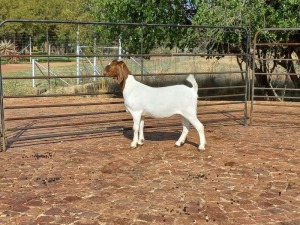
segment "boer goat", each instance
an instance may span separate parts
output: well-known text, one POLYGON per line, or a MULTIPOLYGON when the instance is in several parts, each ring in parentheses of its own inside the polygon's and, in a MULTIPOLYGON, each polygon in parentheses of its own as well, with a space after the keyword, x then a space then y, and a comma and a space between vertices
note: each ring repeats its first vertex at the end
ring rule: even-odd
POLYGON ((144 131, 143 133, 144 123, 143 116, 150 116, 156 118, 160 118, 169 117, 173 115, 178 114, 182 116, 182 120, 183 130, 181 136, 175 144, 177 146, 183 145, 186 139, 191 124, 195 127, 198 132, 200 140, 199 150, 205 150, 206 139, 205 138, 204 127, 197 117, 197 97, 198 86, 193 75, 188 75, 187 80, 192 84, 192 88, 184 85, 177 85, 165 87, 153 88, 136 81, 126 65, 123 61, 114 60, 106 66, 102 75, 116 79, 123 92, 125 106, 127 111, 131 113, 134 122, 133 127, 134 135, 131 147, 136 149, 137 145, 142 145, 144 141, 144 131))

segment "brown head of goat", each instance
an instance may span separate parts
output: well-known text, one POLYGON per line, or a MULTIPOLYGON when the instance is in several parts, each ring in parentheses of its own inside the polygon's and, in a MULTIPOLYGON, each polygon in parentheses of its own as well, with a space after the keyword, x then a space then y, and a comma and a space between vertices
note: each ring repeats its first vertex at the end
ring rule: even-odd
POLYGON ((129 74, 131 74, 131 73, 126 65, 123 61, 115 60, 114 59, 111 63, 106 66, 103 72, 103 75, 107 77, 112 77, 110 78, 116 79, 121 88, 122 92, 124 89, 126 80, 129 74))

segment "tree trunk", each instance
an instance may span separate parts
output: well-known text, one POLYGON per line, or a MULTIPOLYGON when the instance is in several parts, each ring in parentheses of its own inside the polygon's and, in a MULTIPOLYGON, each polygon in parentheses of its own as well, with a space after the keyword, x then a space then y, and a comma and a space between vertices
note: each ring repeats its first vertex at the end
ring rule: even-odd
POLYGON ((290 57, 286 57, 284 58, 289 60, 287 61, 282 61, 284 62, 279 61, 281 62, 277 63, 287 70, 288 73, 290 73, 289 75, 293 83, 296 88, 300 88, 300 79, 296 73, 295 68, 293 62, 289 59, 292 59, 291 56, 290 57))

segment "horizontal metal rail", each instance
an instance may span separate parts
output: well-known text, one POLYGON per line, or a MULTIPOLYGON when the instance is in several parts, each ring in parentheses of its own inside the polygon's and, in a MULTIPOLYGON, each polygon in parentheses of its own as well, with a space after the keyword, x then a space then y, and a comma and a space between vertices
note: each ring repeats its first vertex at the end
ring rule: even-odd
POLYGON ((38 119, 45 119, 52 118, 67 117, 84 116, 96 115, 107 114, 113 114, 127 112, 124 110, 120 110, 116 111, 109 111, 97 112, 83 113, 65 114, 48 115, 42 116, 38 116, 20 117, 14 117, 5 119, 5 121, 12 121, 21 120, 38 119))
POLYGON ((91 78, 98 77, 105 78, 107 77, 96 75, 82 75, 78 76, 74 75, 63 75, 61 76, 29 76, 3 76, 3 80, 24 80, 28 79, 32 80, 51 79, 69 78, 91 78))
POLYGON ((71 107, 90 106, 111 105, 124 103, 124 101, 117 102, 113 102, 109 101, 111 102, 107 102, 89 103, 76 103, 69 104, 71 103, 61 104, 50 104, 32 105, 19 105, 9 106, 5 106, 4 109, 17 109, 34 108, 44 108, 63 107, 71 107))
POLYGON ((122 58, 137 57, 177 57, 182 56, 197 57, 195 56, 204 57, 223 57, 227 56, 232 57, 240 56, 244 56, 247 55, 242 53, 238 54, 229 54, 231 53, 225 54, 216 54, 218 53, 213 54, 193 53, 171 53, 167 54, 112 54, 108 55, 98 54, 74 54, 70 55, 66 54, 62 55, 41 55, 37 54, 33 55, 12 55, 6 56, 4 55, 0 57, 5 58, 12 58, 10 57, 17 58, 34 58, 32 57, 39 58, 55 58, 59 57, 76 58, 90 58, 94 57, 103 58, 118 58, 120 55, 122 58))
POLYGON ((206 112, 201 111, 196 115, 203 115, 210 114, 208 115, 215 114, 219 114, 230 113, 243 112, 244 109, 236 109, 232 110, 225 110, 209 111, 204 111, 206 112))
MULTIPOLYGON (((19 105, 9 106, 5 106, 4 109, 11 109, 9 110, 17 109, 36 108, 45 108, 66 107, 71 107, 92 106, 111 105, 124 104, 124 101, 120 101, 114 102, 110 101, 108 102, 90 103, 78 103, 54 104, 50 104, 32 105, 19 105)), ((235 101, 233 102, 226 102, 220 103, 206 104, 198 103, 202 106, 200 107, 209 106, 226 105, 235 104, 239 104, 246 103, 243 101, 235 101)), ((202 90, 208 88, 198 88, 202 90)))
POLYGON ((299 61, 299 59, 291 58, 261 58, 253 57, 254 60, 259 61, 299 61))
POLYGON ((300 91, 300 89, 292 88, 273 88, 259 87, 254 87, 254 90, 278 90, 293 91, 300 91))
POLYGON ((140 27, 161 27, 188 28, 192 28, 213 29, 218 29, 231 30, 235 31, 236 30, 240 30, 246 33, 248 33, 247 29, 243 27, 235 26, 221 26, 199 25, 192 25, 170 24, 156 24, 134 23, 129 23, 107 22, 86 21, 66 20, 40 20, 18 19, 9 19, 1 22, 0 23, 0 27, 7 23, 32 23, 53 24, 60 24, 81 25, 92 25, 119 26, 140 27))
POLYGON ((265 96, 253 95, 254 98, 262 98, 260 99, 264 98, 279 99, 277 98, 292 99, 300 99, 300 95, 299 97, 289 96, 265 96))
POLYGON ((64 97, 81 96, 89 96, 106 95, 120 94, 123 92, 98 92, 96 93, 85 93, 67 94, 56 94, 38 95, 25 95, 7 96, 3 96, 3 98, 11 99, 16 98, 43 98, 60 97, 64 97))
POLYGON ((221 98, 236 97, 241 97, 243 96, 244 98, 245 94, 231 94, 229 95, 223 95, 209 96, 198 97, 198 99, 208 99, 221 98))
POLYGON ((62 137, 69 136, 84 135, 101 133, 110 132, 122 131, 126 130, 130 130, 131 128, 127 127, 124 127, 120 128, 112 128, 108 130, 109 129, 95 130, 81 131, 65 132, 55 133, 49 134, 35 135, 20 137, 10 138, 7 140, 9 145, 10 144, 13 143, 11 142, 30 140, 41 139, 49 138, 62 137))
POLYGON ((255 72, 255 75, 274 75, 278 76, 282 75, 280 76, 294 75, 300 75, 299 73, 287 73, 289 72, 285 73, 270 73, 272 72, 266 73, 268 72, 264 73, 255 72))
POLYGON ((203 87, 197 89, 201 90, 212 90, 227 89, 238 89, 247 88, 244 86, 224 86, 220 87, 211 87, 201 88, 203 87))
POLYGON ((214 103, 206 104, 206 102, 204 101, 200 101, 198 108, 200 105, 200 107, 204 107, 217 106, 224 105, 239 104, 245 104, 245 101, 233 101, 229 102, 225 101, 227 102, 218 103, 214 103))
POLYGON ((51 128, 68 127, 80 126, 89 125, 104 124, 109 123, 118 122, 116 121, 123 122, 132 121, 132 118, 118 118, 118 120, 114 119, 104 120, 95 120, 91 121, 67 123, 57 124, 39 125, 37 125, 29 127, 20 127, 10 128, 5 131, 15 131, 26 130, 45 129, 51 128))
MULTIPOLYGON (((74 75, 64 75, 60 76, 34 76, 36 77, 28 76, 21 76, 23 77, 17 76, 3 76, 3 80, 20 80, 31 79, 29 80, 36 79, 38 80, 43 79, 55 79, 78 78, 93 78, 95 77, 108 79, 110 79, 106 77, 101 75, 82 75, 78 76, 74 75)), ((186 72, 162 73, 158 73, 136 74, 134 73, 133 75, 137 77, 143 76, 144 77, 153 76, 157 76, 159 77, 164 75, 167 76, 189 75, 191 74, 200 75, 206 74, 207 75, 217 75, 232 74, 236 74, 247 73, 244 71, 234 71, 210 72, 200 72, 194 71, 196 72, 186 72)))

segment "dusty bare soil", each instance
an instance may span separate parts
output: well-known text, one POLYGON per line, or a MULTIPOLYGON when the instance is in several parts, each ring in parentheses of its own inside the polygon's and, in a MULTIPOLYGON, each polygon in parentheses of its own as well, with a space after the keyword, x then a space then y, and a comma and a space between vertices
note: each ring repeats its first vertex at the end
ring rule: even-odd
MULTIPOLYGON (((21 138, 39 134, 43 135, 75 131, 92 131, 75 135, 18 141, 11 142, 7 152, 0 153, 0 224, 87 224, 133 224, 137 225, 156 224, 284 224, 294 225, 300 224, 300 131, 298 126, 285 126, 284 120, 291 123, 295 118, 274 115, 265 123, 260 123, 257 119, 255 126, 241 126, 239 115, 232 112, 224 113, 223 109, 235 110, 240 106, 216 106, 201 110, 210 112, 219 110, 219 114, 200 114, 199 118, 205 124, 206 134, 208 144, 205 151, 197 151, 198 136, 193 128, 189 134, 187 143, 178 149, 173 146, 180 134, 181 128, 177 117, 164 120, 146 120, 145 144, 135 149, 129 148, 132 136, 130 116, 126 112, 112 113, 112 111, 124 110, 123 105, 110 105, 74 107, 76 111, 71 107, 58 108, 48 107, 37 109, 6 109, 6 118, 58 115, 65 113, 84 113, 107 110, 110 114, 83 115, 73 118, 63 117, 6 121, 6 130, 24 127, 29 129, 7 131, 8 138, 21 138), (77 123, 76 127, 65 125, 77 123), (107 132, 100 132, 104 129, 112 129, 107 132), (54 128, 54 124, 63 126, 54 128), (214 118, 220 122, 213 122, 214 118), (102 119, 108 122, 101 123, 102 119)), ((40 99, 5 99, 5 106, 49 104, 78 104, 78 98, 56 99, 40 99)), ((81 98, 79 102, 92 103, 103 101, 116 102, 122 99, 111 99, 81 98)), ((298 107, 292 107, 286 111, 297 113, 298 107)), ((269 108, 259 108, 268 112, 269 108)), ((273 107, 281 111, 278 105, 273 107)))

